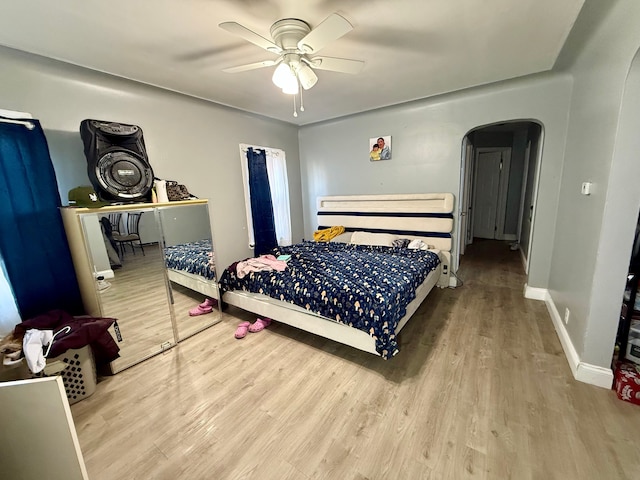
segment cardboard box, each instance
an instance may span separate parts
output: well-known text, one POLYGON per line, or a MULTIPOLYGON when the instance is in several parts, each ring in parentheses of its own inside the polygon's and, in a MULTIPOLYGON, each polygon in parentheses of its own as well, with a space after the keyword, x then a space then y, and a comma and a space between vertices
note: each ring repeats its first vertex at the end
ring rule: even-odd
POLYGON ((617 366, 614 375, 614 388, 619 399, 635 404, 640 405, 640 366, 634 364, 630 362, 620 362, 617 366))

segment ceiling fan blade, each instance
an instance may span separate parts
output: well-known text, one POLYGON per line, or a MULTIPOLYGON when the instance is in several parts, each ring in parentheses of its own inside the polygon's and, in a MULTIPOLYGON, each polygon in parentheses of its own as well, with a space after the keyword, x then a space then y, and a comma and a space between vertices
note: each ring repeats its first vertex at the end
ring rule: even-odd
POLYGON ((219 27, 252 43, 268 51, 278 54, 283 50, 278 45, 243 26, 235 22, 224 22, 219 24, 219 27))
POLYGON ((326 70, 344 73, 355 74, 359 73, 364 66, 364 62, 359 60, 346 59, 330 57, 314 57, 310 59, 310 66, 316 69, 322 70, 326 70))
POLYGON ((229 73, 236 73, 256 69, 266 67, 273 66, 280 63, 281 59, 276 60, 267 60, 259 62, 232 67, 226 68, 221 71, 229 73))
POLYGON ((318 51, 329 43, 341 37, 353 29, 353 26, 344 18, 336 13, 334 13, 327 18, 298 42, 298 48, 305 53, 310 54, 318 51))

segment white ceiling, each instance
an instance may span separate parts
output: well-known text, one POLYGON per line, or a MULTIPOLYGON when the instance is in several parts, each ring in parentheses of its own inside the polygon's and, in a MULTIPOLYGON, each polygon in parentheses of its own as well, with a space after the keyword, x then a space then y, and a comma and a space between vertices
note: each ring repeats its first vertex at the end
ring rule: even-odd
POLYGON ((466 88, 544 71, 552 68, 585 0, 163 0, 121 0, 99 1, 75 0, 1 0, 0 5, 0 44, 175 91, 299 125, 306 124, 466 88), (272 67, 232 74, 221 72, 224 68, 278 57, 219 28, 220 22, 235 21, 269 39, 271 23, 283 18, 300 18, 313 28, 335 11, 354 25, 354 30, 320 50, 319 55, 363 60, 366 66, 357 76, 318 70, 318 84, 304 94, 305 111, 294 119, 292 97, 284 94, 271 83, 272 67))

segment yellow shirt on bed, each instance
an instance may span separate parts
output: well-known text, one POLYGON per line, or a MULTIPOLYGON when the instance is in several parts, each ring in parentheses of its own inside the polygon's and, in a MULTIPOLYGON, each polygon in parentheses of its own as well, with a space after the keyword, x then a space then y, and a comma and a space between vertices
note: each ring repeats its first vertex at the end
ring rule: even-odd
POLYGON ((319 242, 329 242, 333 238, 345 232, 345 227, 341 226, 334 226, 329 228, 321 230, 314 231, 314 241, 319 242))

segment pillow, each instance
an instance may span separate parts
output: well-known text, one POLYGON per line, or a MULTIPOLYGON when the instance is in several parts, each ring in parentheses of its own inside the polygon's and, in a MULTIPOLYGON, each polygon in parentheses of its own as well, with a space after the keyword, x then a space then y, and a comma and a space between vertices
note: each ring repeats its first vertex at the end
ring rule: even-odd
POLYGON ((345 232, 341 234, 336 236, 331 239, 330 238, 330 242, 347 243, 351 243, 351 240, 353 232, 345 232))
POLYGON ((404 248, 408 246, 410 242, 410 239, 406 238, 399 238, 395 240, 394 240, 392 244, 393 247, 404 248))
POLYGON ((435 249, 435 246, 424 243, 422 240, 418 239, 413 239, 407 246, 408 249, 424 250, 435 249))
POLYGON ((396 235, 384 233, 374 233, 359 231, 357 231, 352 233, 351 242, 352 244, 365 245, 373 245, 386 246, 390 247, 393 246, 393 242, 398 238, 396 235))

